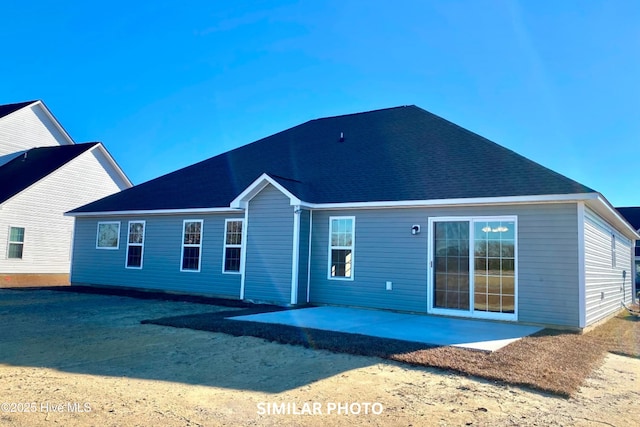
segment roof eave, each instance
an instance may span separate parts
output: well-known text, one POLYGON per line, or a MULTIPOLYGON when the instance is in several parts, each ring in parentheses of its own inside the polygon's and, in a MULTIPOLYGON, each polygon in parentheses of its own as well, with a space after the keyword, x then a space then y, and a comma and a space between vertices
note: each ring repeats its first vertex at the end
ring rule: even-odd
POLYGON ((538 203, 556 203, 582 201, 593 200, 599 197, 599 193, 596 192, 592 193, 553 194, 543 195, 509 196, 493 197, 465 198, 394 201, 347 202, 343 203, 311 203, 301 202, 301 206, 310 209, 355 209, 378 208, 429 207, 465 206, 517 204, 538 203))
POLYGON ((129 216, 152 215, 164 215, 187 214, 227 213, 239 213, 243 211, 241 209, 226 207, 218 207, 216 208, 208 208, 160 209, 150 209, 110 211, 78 212, 71 211, 64 213, 64 216, 73 217, 93 217, 116 216, 129 216))
POLYGON ((44 103, 43 101, 38 100, 33 103, 27 106, 40 106, 41 108, 67 141, 70 145, 75 144, 75 142, 68 132, 64 128, 61 124, 55 117, 53 114, 44 103))
POLYGON ((125 184, 126 187, 129 188, 133 187, 133 184, 125 173, 120 167, 103 144, 100 142, 98 142, 95 147, 92 148, 88 151, 92 151, 96 149, 99 149, 116 172, 121 178, 125 184))
POLYGON ((264 189, 268 185, 272 185, 290 199, 290 205, 295 206, 303 204, 301 200, 274 179, 267 174, 265 172, 252 183, 230 203, 230 208, 245 209, 249 201, 264 189))

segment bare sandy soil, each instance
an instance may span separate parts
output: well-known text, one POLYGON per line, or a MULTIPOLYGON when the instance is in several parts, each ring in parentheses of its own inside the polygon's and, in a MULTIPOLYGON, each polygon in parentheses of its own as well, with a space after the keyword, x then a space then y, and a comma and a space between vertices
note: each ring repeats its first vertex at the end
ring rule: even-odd
POLYGON ((139 300, 130 298, 45 291, 22 291, 0 290, 0 426, 50 426, 54 425, 147 426, 291 425, 310 426, 371 425, 441 425, 544 426, 548 425, 619 426, 637 425, 640 415, 640 360, 610 354, 601 368, 595 371, 575 397, 566 399, 431 369, 417 368, 372 358, 333 353, 266 342, 261 339, 141 324, 140 320, 181 314, 211 312, 227 308, 188 303, 139 300))

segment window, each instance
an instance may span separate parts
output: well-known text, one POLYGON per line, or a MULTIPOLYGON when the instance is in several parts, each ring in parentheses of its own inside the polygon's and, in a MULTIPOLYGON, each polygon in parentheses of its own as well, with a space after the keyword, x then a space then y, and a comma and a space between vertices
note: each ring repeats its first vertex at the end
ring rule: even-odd
POLYGON ((225 238, 224 247, 223 268, 223 272, 228 273, 239 273, 241 268, 242 237, 243 227, 243 220, 227 219, 225 222, 225 238))
POLYGON ((615 268, 616 266, 616 241, 615 236, 613 233, 611 236, 611 248, 612 264, 612 268, 615 268))
POLYGON ((102 249, 117 250, 119 247, 119 242, 120 222, 98 222, 97 230, 97 234, 96 249, 102 249))
POLYGON ((23 255, 25 229, 20 227, 10 227, 9 234, 9 238, 7 258, 11 259, 22 259, 23 255))
POLYGON ((181 265, 181 271, 200 272, 201 250, 201 239, 203 224, 203 220, 184 220, 183 225, 182 254, 181 265))
POLYGON ((142 269, 145 228, 145 221, 130 221, 128 225, 127 257, 126 260, 126 268, 142 269))
POLYGON ((354 229, 355 217, 330 217, 330 228, 329 233, 330 237, 329 248, 329 279, 344 279, 353 280, 354 242, 354 229))

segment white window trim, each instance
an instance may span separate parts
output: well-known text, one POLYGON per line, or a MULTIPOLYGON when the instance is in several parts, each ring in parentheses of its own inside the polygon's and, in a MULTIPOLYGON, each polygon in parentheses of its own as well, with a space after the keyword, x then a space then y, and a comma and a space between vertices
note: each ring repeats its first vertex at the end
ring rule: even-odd
POLYGON ((144 249, 146 234, 146 221, 144 220, 129 221, 127 227, 127 245, 125 257, 125 269, 134 269, 139 270, 143 269, 144 255, 144 249), (130 246, 141 246, 141 259, 139 267, 135 266, 128 266, 128 255, 130 246), (135 224, 139 223, 143 224, 142 242, 141 244, 135 243, 129 243, 130 234, 130 230, 131 224, 135 224))
POLYGON ((428 220, 428 278, 427 313, 459 317, 475 318, 493 320, 517 321, 519 312, 518 305, 518 266, 519 262, 518 247, 518 217, 515 215, 507 215, 503 216, 471 216, 449 217, 430 217, 428 220), (474 298, 475 285, 474 281, 475 269, 474 257, 475 237, 472 229, 474 222, 482 222, 485 221, 513 221, 515 226, 514 241, 514 313, 503 313, 476 311, 474 309, 474 298), (434 245, 433 226, 435 222, 450 222, 452 221, 469 221, 470 225, 469 257, 470 305, 469 310, 459 310, 435 308, 433 299, 434 283, 434 245))
POLYGON ((223 238, 222 270, 222 274, 229 274, 238 275, 242 274, 243 256, 243 247, 245 243, 244 236, 245 238, 245 222, 243 218, 229 218, 225 220, 223 238), (242 223, 241 243, 240 245, 234 244, 226 244, 227 230, 227 226, 229 222, 238 222, 242 223), (240 262, 239 271, 229 271, 225 270, 226 260, 226 248, 240 248, 240 262))
POLYGON ((96 236, 96 249, 105 250, 119 250, 119 244, 121 236, 120 237, 121 225, 120 221, 100 221, 97 223, 96 236), (117 231, 118 237, 116 247, 102 247, 98 245, 99 240, 100 226, 105 224, 117 224, 118 228, 118 233, 117 231))
POLYGON ((347 281, 354 281, 355 263, 355 240, 356 220, 355 216, 329 216, 328 250, 327 271, 327 276, 328 280, 347 281), (350 277, 339 277, 331 275, 331 270, 332 258, 331 253, 333 249, 340 250, 351 250, 351 273, 350 277), (352 221, 352 242, 351 246, 332 246, 332 224, 333 220, 340 220, 343 219, 348 219, 352 221))
POLYGON ((186 272, 197 273, 201 271, 202 255, 202 244, 204 232, 203 233, 204 220, 200 219, 186 219, 188 220, 183 220, 181 242, 180 270, 182 272, 186 272), (185 227, 187 222, 198 222, 201 224, 200 229, 200 244, 184 244, 185 232, 185 227), (200 248, 199 254, 198 265, 198 269, 183 269, 184 253, 184 247, 196 247, 200 248))
POLYGON ((24 250, 25 244, 24 240, 26 237, 26 227, 14 226, 10 225, 8 229, 8 241, 6 251, 6 259, 11 260, 16 260, 20 261, 24 259, 24 250), (10 248, 11 244, 18 244, 22 245, 22 256, 19 258, 13 257, 9 257, 10 248), (11 229, 13 228, 19 228, 23 229, 23 241, 21 242, 15 241, 11 241, 11 229))

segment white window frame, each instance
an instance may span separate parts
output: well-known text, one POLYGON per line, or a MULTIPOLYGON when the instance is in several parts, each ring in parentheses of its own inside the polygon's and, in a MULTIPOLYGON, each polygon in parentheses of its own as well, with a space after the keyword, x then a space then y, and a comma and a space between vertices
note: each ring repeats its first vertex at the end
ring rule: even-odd
POLYGON ((190 272, 197 273, 201 271, 202 255, 202 246, 204 223, 204 219, 186 219, 188 220, 183 220, 181 240, 180 272, 190 272), (184 251, 185 247, 199 247, 198 269, 183 269, 184 251), (186 224, 192 222, 200 222, 200 244, 186 244, 184 243, 186 228, 186 224))
POLYGON ((428 273, 427 312, 433 314, 472 318, 511 321, 517 321, 519 312, 518 302, 519 286, 518 274, 519 269, 518 240, 518 215, 489 216, 477 215, 479 216, 456 216, 430 217, 428 221, 428 273), (515 229, 514 232, 514 313, 506 313, 475 311, 474 307, 475 281, 474 283, 475 271, 474 253, 475 243, 475 235, 473 231, 473 224, 476 222, 483 222, 485 221, 489 222, 496 221, 513 221, 515 229), (435 222, 446 222, 448 221, 468 221, 470 225, 469 258, 469 279, 470 283, 469 290, 470 306, 469 310, 461 310, 438 308, 434 307, 433 295, 434 287, 434 241, 433 228, 435 222))
POLYGON ((329 216, 329 222, 328 245, 327 276, 328 280, 349 281, 354 281, 355 263, 355 240, 356 220, 355 216, 329 216), (351 250, 351 274, 349 277, 335 276, 331 276, 332 260, 332 250, 351 250), (333 220, 346 220, 352 220, 352 227, 351 246, 332 246, 332 228, 333 220))
POLYGON ((146 229, 146 220, 133 220, 128 222, 127 231, 127 245, 125 257, 125 268, 130 269, 135 269, 140 270, 143 268, 144 256, 144 248, 146 229), (143 226, 142 235, 142 243, 130 243, 130 232, 131 224, 136 224, 140 222, 143 226), (132 246, 141 247, 140 262, 140 266, 128 266, 129 256, 129 248, 132 246))
POLYGON ((8 235, 8 241, 7 245, 6 258, 10 260, 24 260, 24 242, 26 234, 26 227, 13 226, 9 226, 8 235), (23 241, 11 241, 11 230, 14 228, 23 230, 23 241), (12 244, 18 245, 22 245, 21 257, 10 257, 10 248, 12 244))
POLYGON ((242 274, 243 254, 243 247, 245 243, 244 239, 245 231, 245 226, 243 218, 230 218, 225 220, 223 239, 222 270, 222 274, 242 274), (240 263, 238 271, 228 270, 225 269, 226 263, 226 248, 240 248, 240 263), (241 240, 241 244, 227 244, 227 227, 230 222, 240 222, 242 225, 241 240))
POLYGON ((96 249, 105 250, 119 250, 120 234, 120 225, 121 225, 120 221, 100 221, 97 223, 96 240, 96 249), (101 225, 106 225, 109 224, 117 224, 117 239, 116 246, 114 247, 99 246, 100 228, 101 225))

